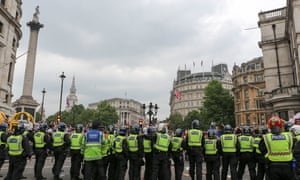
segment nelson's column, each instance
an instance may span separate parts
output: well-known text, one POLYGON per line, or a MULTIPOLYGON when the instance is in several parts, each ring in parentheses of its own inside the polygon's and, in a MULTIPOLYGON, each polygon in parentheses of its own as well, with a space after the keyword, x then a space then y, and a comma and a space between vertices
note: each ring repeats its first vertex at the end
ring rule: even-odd
POLYGON ((33 87, 34 76, 36 57, 36 51, 37 47, 38 35, 39 31, 43 26, 44 25, 39 22, 39 6, 36 7, 36 12, 34 13, 32 21, 28 22, 27 24, 30 28, 30 35, 29 44, 26 63, 24 80, 23 87, 23 91, 22 96, 13 103, 13 107, 15 108, 16 112, 24 111, 30 113, 34 118, 36 107, 40 104, 35 100, 34 100, 32 95, 33 87))

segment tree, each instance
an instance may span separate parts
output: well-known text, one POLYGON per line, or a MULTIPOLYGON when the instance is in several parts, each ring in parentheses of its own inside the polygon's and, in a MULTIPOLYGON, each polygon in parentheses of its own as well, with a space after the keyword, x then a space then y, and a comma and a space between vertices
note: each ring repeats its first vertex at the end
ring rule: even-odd
POLYGON ((102 124, 106 126, 109 125, 117 123, 118 119, 119 118, 115 107, 111 106, 107 101, 102 101, 97 105, 96 114, 95 112, 96 118, 96 120, 99 120, 102 124))
POLYGON ((209 126, 211 122, 215 122, 220 125, 221 124, 230 124, 235 127, 234 112, 234 103, 233 98, 229 92, 229 91, 223 88, 221 83, 216 80, 212 80, 204 90, 205 97, 204 98, 203 105, 200 109, 200 115, 201 119, 205 124, 205 126, 209 126))
POLYGON ((183 118, 181 114, 177 112, 174 113, 169 116, 169 118, 167 118, 167 121, 169 124, 170 129, 174 130, 174 131, 178 128, 182 128, 183 124, 184 123, 183 118))
POLYGON ((197 119, 198 120, 200 121, 200 128, 204 130, 204 128, 205 128, 201 119, 200 112, 196 110, 192 110, 194 111, 190 111, 184 119, 184 122, 183 127, 186 129, 190 129, 191 127, 192 121, 197 119))

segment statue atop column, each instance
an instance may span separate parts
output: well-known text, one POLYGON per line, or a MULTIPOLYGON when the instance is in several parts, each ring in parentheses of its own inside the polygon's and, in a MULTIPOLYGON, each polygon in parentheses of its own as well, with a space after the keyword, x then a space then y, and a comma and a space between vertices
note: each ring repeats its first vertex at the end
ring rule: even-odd
POLYGON ((35 10, 35 13, 33 15, 33 22, 39 23, 39 17, 40 11, 39 10, 39 6, 37 6, 35 10))

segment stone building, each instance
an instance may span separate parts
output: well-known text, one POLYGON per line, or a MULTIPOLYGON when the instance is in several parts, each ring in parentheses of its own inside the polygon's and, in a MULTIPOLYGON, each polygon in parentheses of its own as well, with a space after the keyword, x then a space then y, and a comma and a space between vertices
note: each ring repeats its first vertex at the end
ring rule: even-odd
POLYGON ((22 16, 22 11, 21 7, 22 1, 20 0, 1 0, 0 5, 0 111, 5 113, 7 116, 11 116, 15 111, 12 107, 12 100, 13 94, 12 89, 14 77, 15 64, 17 59, 16 55, 17 49, 19 45, 19 42, 22 36, 20 20, 22 16))
POLYGON ((265 89, 264 70, 264 62, 262 57, 258 57, 253 59, 252 60, 242 64, 241 66, 234 65, 232 75, 233 87, 232 91, 234 96, 235 114, 235 121, 237 126, 242 126, 244 125, 256 127, 266 126, 266 115, 264 107, 265 101, 264 93, 265 89))
POLYGON ((300 35, 300 0, 287 0, 287 6, 282 8, 258 13, 259 19, 258 24, 261 31, 261 40, 258 44, 262 51, 264 61, 265 95, 266 118, 270 118, 272 114, 276 114, 284 119, 288 119, 293 116, 296 112, 300 111, 299 81, 300 77, 299 67, 300 35))
POLYGON ((228 68, 226 64, 220 64, 212 67, 212 72, 207 72, 191 73, 191 70, 177 70, 177 78, 173 82, 173 87, 170 93, 170 99, 169 103, 170 107, 170 113, 172 114, 176 112, 180 113, 184 117, 191 111, 195 110, 199 110, 202 105, 204 94, 204 89, 208 84, 212 80, 219 80, 222 84, 225 89, 231 91, 232 87, 232 81, 231 76, 228 71, 228 68))
MULTIPOLYGON (((111 99, 107 99, 101 101, 107 101, 111 106, 112 106, 116 108, 119 119, 118 124, 121 125, 134 125, 139 123, 139 119, 145 119, 145 113, 141 103, 137 101, 132 99, 117 98, 113 98, 111 99)), ((88 104, 88 108, 92 109, 96 109, 98 104, 102 102, 100 101, 99 102, 88 104)))
POLYGON ((78 105, 78 98, 76 94, 75 79, 75 77, 73 77, 71 86, 69 95, 67 96, 66 101, 66 108, 65 110, 69 112, 71 111, 73 106, 76 105, 78 105))

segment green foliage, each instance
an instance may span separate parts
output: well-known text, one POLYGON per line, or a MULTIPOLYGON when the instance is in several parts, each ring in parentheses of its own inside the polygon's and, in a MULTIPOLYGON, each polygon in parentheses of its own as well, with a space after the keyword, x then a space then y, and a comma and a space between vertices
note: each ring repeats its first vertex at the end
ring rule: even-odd
POLYGON ((96 119, 93 120, 100 120, 101 123, 106 126, 107 125, 109 125, 117 123, 118 119, 118 115, 116 111, 116 108, 111 106, 107 101, 103 101, 99 104, 98 104, 95 115, 96 115, 96 119))
POLYGON ((217 126, 219 124, 230 124, 235 127, 234 112, 234 103, 233 98, 229 92, 229 91, 223 88, 221 83, 216 80, 212 80, 205 89, 204 91, 205 97, 203 102, 203 106, 200 109, 200 114, 201 120, 204 124, 202 125, 208 128, 211 122, 216 122, 217 126))
MULTIPOLYGON (((92 109, 85 109, 85 108, 82 104, 78 105, 74 105, 70 111, 62 111, 61 114, 61 122, 65 122, 67 124, 83 124, 85 125, 90 123, 94 121, 95 120, 100 120, 101 123, 106 126, 107 125, 113 124, 117 123, 118 119, 118 117, 116 109, 109 104, 108 102, 104 101, 99 104, 98 105, 96 110, 92 109)), ((56 122, 58 113, 57 111, 55 114, 48 116, 47 121, 48 122, 56 122)))
POLYGON ((176 113, 170 115, 169 118, 168 117, 166 121, 169 123, 169 127, 170 129, 175 131, 178 128, 182 128, 182 127, 184 123, 183 118, 181 114, 177 112, 174 112, 176 113))

